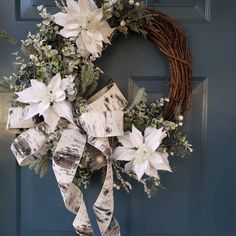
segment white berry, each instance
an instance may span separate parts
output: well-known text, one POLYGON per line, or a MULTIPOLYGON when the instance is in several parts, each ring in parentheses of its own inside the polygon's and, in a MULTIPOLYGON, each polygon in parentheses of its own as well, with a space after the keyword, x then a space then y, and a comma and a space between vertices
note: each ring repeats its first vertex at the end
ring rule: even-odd
POLYGON ((174 156, 174 152, 170 152, 170 155, 173 156, 174 156))
POLYGON ((120 26, 124 27, 126 24, 125 20, 123 20, 120 22, 120 26))
POLYGON ((129 4, 132 5, 134 5, 134 0, 129 0, 129 4))
POLYGON ((183 126, 183 122, 179 122, 178 124, 179 126, 183 126))
POLYGON ((103 156, 97 156, 96 158, 96 162, 99 164, 101 164, 104 160, 103 156))
POLYGON ((136 2, 135 5, 137 7, 141 6, 140 5, 140 2, 136 2))
POLYGON ((31 54, 30 57, 31 60, 37 60, 37 57, 35 55, 31 54))
POLYGON ((179 121, 182 121, 184 118, 181 114, 178 118, 179 121))

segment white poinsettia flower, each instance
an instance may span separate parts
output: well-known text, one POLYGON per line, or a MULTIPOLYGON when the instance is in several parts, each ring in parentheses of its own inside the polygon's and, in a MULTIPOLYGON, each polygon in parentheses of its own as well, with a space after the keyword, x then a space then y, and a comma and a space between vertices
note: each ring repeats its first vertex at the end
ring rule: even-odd
POLYGON ((144 174, 154 177, 158 178, 157 170, 163 170, 172 172, 169 165, 168 156, 168 152, 162 152, 156 151, 160 145, 162 141, 166 136, 166 132, 162 131, 162 128, 158 129, 151 127, 146 128, 143 136, 141 132, 134 126, 132 126, 132 132, 127 132, 125 135, 118 137, 119 141, 123 146, 118 146, 120 147, 115 148, 113 155, 113 159, 124 161, 129 161, 125 166, 126 171, 133 171, 137 176, 139 181, 144 174))
POLYGON ((66 99, 65 90, 65 86, 67 82, 67 79, 61 79, 61 76, 58 72, 51 80, 47 86, 42 82, 34 79, 30 80, 31 82, 31 87, 27 88, 24 90, 16 93, 18 96, 17 101, 24 103, 30 104, 30 108, 27 115, 26 115, 25 119, 28 119, 38 114, 43 116, 45 121, 50 127, 52 131, 55 129, 61 116, 74 124, 73 119, 72 109, 70 103, 66 99))
POLYGON ((103 42, 110 44, 109 37, 114 30, 108 25, 107 21, 103 20, 103 12, 102 8, 98 8, 93 0, 77 0, 79 1, 71 0, 67 0, 67 7, 65 7, 66 13, 58 13, 53 16, 53 21, 57 24, 64 27, 60 32, 61 35, 66 38, 76 38, 76 44, 78 49, 78 53, 83 57, 87 57, 91 54, 96 57, 100 56, 103 46, 103 42))

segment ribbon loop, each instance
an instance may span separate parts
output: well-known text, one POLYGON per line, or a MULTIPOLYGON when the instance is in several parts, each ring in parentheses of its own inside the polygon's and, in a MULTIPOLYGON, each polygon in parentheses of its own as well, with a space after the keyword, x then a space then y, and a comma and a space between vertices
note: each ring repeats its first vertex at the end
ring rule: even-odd
POLYGON ((127 102, 123 95, 115 83, 114 83, 107 86, 101 90, 96 94, 88 100, 89 104, 86 111, 80 116, 79 121, 81 125, 88 135, 94 137, 106 137, 119 136, 123 135, 123 118, 124 114, 122 110, 124 109, 127 104, 127 102))
POLYGON ((41 123, 37 125, 36 125, 19 135, 13 142, 11 146, 11 149, 17 160, 20 166, 24 166, 28 165, 37 158, 40 158, 36 155, 41 151, 42 151, 47 141, 47 138, 50 132, 49 126, 45 123, 41 123))
POLYGON ((94 112, 90 112, 84 113, 80 116, 79 120, 81 125, 88 135, 94 137, 107 137, 118 136, 123 135, 123 113, 124 112, 116 110, 118 111, 114 111, 94 112))
POLYGON ((116 84, 117 83, 113 83, 108 85, 102 89, 94 95, 88 100, 89 104, 88 106, 89 110, 95 111, 99 111, 99 112, 103 111, 122 110, 126 107, 127 103, 127 101, 116 84))
POLYGON ((23 108, 21 107, 13 107, 9 109, 8 114, 8 118, 6 128, 9 132, 16 133, 21 133, 21 129, 23 129, 30 128, 34 126, 34 122, 32 118, 28 119, 25 119, 26 116, 29 110, 29 106, 27 106, 23 108))

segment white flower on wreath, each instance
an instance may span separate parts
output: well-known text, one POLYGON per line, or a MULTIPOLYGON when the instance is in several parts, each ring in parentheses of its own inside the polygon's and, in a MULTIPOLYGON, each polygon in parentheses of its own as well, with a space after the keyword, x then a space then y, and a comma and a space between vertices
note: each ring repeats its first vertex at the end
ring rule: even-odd
POLYGON ((157 170, 172 171, 169 165, 168 156, 168 152, 161 152, 157 150, 160 145, 162 141, 166 136, 166 132, 162 131, 162 128, 157 129, 152 127, 145 128, 144 137, 141 132, 133 125, 132 128, 132 132, 128 132, 124 135, 117 138, 123 146, 116 147, 113 154, 113 158, 119 161, 129 161, 125 166, 126 172, 132 171, 136 174, 139 181, 144 174, 153 177, 158 178, 157 170))
POLYGON ((30 104, 30 108, 25 118, 28 119, 38 114, 43 116, 45 121, 50 127, 52 132, 54 131, 61 116, 66 119, 73 124, 73 115, 71 105, 67 100, 66 102, 66 97, 65 90, 68 84, 72 82, 74 78, 73 76, 68 77, 64 79, 61 79, 61 76, 58 72, 51 80, 48 85, 47 85, 40 81, 34 79, 30 80, 31 84, 31 87, 25 89, 25 90, 15 93, 19 96, 16 100, 22 103, 30 104))
POLYGON ((76 42, 78 53, 83 57, 87 57, 91 54, 98 58, 102 51, 103 46, 103 42, 110 44, 109 37, 114 30, 108 25, 107 21, 103 20, 103 8, 98 8, 93 0, 77 0, 79 1, 71 0, 67 0, 67 7, 65 7, 66 13, 59 12, 53 16, 53 21, 57 24, 64 27, 60 32, 61 35, 66 38, 76 38, 76 42))

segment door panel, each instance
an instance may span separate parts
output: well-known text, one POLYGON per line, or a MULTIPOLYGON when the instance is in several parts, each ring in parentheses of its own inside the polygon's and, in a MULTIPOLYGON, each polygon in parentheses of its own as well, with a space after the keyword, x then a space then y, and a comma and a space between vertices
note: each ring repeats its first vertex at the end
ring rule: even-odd
POLYGON ((158 9, 170 15, 174 18, 178 20, 191 21, 191 22, 196 21, 210 21, 210 0, 177 0, 179 1, 173 0, 146 0, 147 6, 151 7, 152 8, 158 9))
MULTIPOLYGON (((194 65, 193 76, 193 93, 192 108, 186 121, 185 129, 194 147, 193 155, 183 159, 171 158, 171 164, 175 172, 161 174, 162 186, 153 199, 148 199, 143 192, 142 186, 135 182, 131 195, 121 191, 115 191, 115 216, 119 221, 121 228, 122 236, 236 236, 235 172, 236 166, 234 150, 234 142, 236 111, 232 103, 236 98, 236 83, 235 79, 236 69, 236 31, 236 1, 230 0, 225 3, 220 0, 212 1, 210 6, 210 0, 160 0, 156 1, 148 0, 147 5, 166 12, 179 21, 188 34, 193 56, 194 65)), ((2 93, 0 97, 0 182, 1 186, 0 199, 0 236, 65 236, 74 235, 71 224, 74 216, 65 209, 55 178, 51 170, 45 178, 41 179, 26 168, 19 168, 9 148, 14 137, 5 132, 6 111, 9 105, 9 97, 2 93)), ((132 98, 139 87, 145 87, 150 101, 167 94, 168 68, 168 63, 166 59, 152 43, 138 36, 131 34, 126 40, 122 35, 115 38, 111 46, 104 52, 103 57, 96 62, 105 73, 101 80, 100 89, 111 78, 116 82, 127 97, 132 98)), ((19 40, 25 38, 29 31, 34 32, 37 19, 36 10, 37 5, 43 4, 49 6, 50 11, 54 11, 54 1, 48 0, 0 0, 0 25, 4 27, 19 40)), ((0 76, 9 75, 13 70, 11 63, 14 58, 10 53, 19 49, 1 40, 0 45, 0 76)), ((91 208, 99 193, 101 186, 100 178, 98 174, 85 195, 86 202, 96 235, 100 235, 91 208)))
POLYGON ((19 206, 21 210, 20 224, 21 226, 21 235, 63 235, 61 236, 73 235, 73 231, 71 225, 73 221, 73 215, 71 214, 65 209, 54 175, 51 170, 46 177, 41 179, 26 167, 20 170, 19 177, 21 180, 20 191, 21 201, 19 206))
MULTIPOLYGON (((192 108, 189 113, 188 118, 185 124, 185 129, 190 139, 195 147, 198 147, 191 156, 183 159, 169 158, 174 171, 176 171, 172 174, 166 173, 162 173, 161 177, 162 183, 162 188, 157 192, 156 197, 149 199, 142 194, 142 190, 140 187, 137 195, 140 198, 134 198, 131 202, 131 221, 132 235, 149 236, 153 235, 158 236, 174 235, 185 236, 197 236, 198 221, 202 188, 202 176, 199 175, 199 170, 203 169, 205 156, 205 133, 207 109, 207 78, 201 77, 193 77, 193 91, 192 108), (135 227, 138 225, 143 225, 143 227, 135 227), (198 115, 202 113, 202 117, 198 115)), ((158 78, 153 77, 150 79, 139 77, 135 87, 146 87, 146 91, 152 94, 153 88, 161 88, 160 94, 154 93, 155 96, 151 96, 150 99, 154 97, 163 97, 164 86, 166 85, 166 79, 161 78, 161 82, 157 82, 158 78), (153 85, 147 87, 145 86, 149 83, 153 85)))

